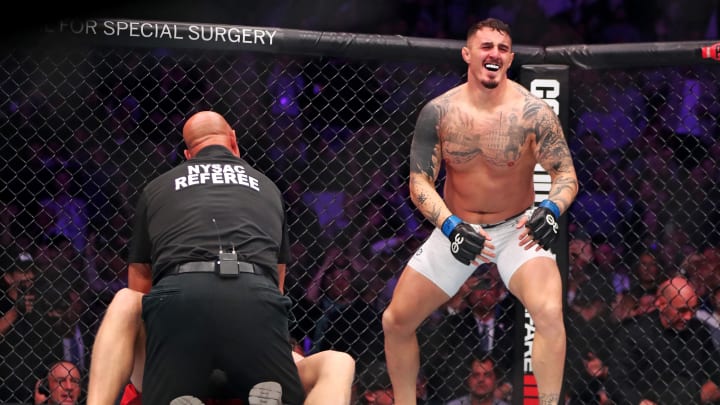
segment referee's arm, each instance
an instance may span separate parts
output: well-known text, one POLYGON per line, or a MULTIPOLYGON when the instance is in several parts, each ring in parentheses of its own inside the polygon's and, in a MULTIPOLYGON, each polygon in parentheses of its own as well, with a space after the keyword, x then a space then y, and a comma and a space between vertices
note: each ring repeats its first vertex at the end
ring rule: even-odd
MULTIPOLYGON (((129 263, 128 270, 128 285, 130 289, 138 291, 142 293, 148 293, 152 287, 151 265, 147 263, 129 263)), ((284 277, 284 270, 283 272, 283 279, 284 277)), ((282 283, 281 285, 281 292, 282 290, 282 283)))

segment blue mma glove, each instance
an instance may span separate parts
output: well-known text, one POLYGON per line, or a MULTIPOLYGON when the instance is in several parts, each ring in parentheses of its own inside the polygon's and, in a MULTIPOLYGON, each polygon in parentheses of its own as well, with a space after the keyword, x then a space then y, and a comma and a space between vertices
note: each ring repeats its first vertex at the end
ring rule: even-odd
POLYGON ((547 250, 554 243, 558 236, 558 218, 560 215, 560 211, 557 205, 553 202, 546 199, 540 203, 538 207, 534 211, 526 226, 529 230, 529 234, 538 245, 547 250))
POLYGON ((485 242, 485 238, 474 230, 470 224, 464 223, 458 216, 452 215, 443 222, 441 229, 443 233, 451 241, 450 248, 455 259, 468 266, 482 252, 485 242))

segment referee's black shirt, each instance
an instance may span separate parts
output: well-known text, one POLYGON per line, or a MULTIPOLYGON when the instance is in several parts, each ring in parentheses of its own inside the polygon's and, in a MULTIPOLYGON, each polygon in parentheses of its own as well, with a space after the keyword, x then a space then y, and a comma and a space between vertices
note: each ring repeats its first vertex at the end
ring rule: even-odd
POLYGON ((237 251, 239 260, 262 265, 274 272, 273 278, 277 281, 277 264, 287 264, 290 254, 289 249, 286 212, 280 191, 274 183, 262 173, 249 166, 246 161, 233 155, 231 151, 222 146, 213 145, 204 148, 192 159, 183 163, 154 179, 146 186, 138 199, 134 222, 133 237, 130 246, 128 263, 151 263, 153 284, 182 263, 196 261, 212 261, 216 259, 220 248, 229 253, 233 248, 237 251))

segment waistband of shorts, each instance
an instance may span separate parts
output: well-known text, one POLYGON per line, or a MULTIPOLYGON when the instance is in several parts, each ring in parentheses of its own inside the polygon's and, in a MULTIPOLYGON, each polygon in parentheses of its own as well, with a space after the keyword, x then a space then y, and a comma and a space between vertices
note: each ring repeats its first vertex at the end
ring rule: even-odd
POLYGON ((500 226, 509 222, 525 214, 525 212, 531 207, 528 207, 522 211, 507 218, 501 221, 495 223, 485 224, 478 224, 481 228, 485 229, 489 229, 500 226))

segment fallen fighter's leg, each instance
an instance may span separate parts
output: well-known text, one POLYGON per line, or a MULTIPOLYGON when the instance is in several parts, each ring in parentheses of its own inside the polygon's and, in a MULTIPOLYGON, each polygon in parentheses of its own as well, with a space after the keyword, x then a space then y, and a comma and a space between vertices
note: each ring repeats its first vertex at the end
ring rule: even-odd
MULTIPOLYGON (((142 381, 145 357, 145 337, 144 328, 141 318, 143 293, 126 288, 117 292, 104 316, 94 343, 92 352, 87 405, 115 405, 119 393, 125 388, 121 405, 141 404, 142 381)), ((323 405, 350 404, 351 392, 355 369, 355 363, 351 356, 346 353, 331 350, 327 350, 305 357, 293 352, 293 356, 306 395, 305 405, 323 405)))

